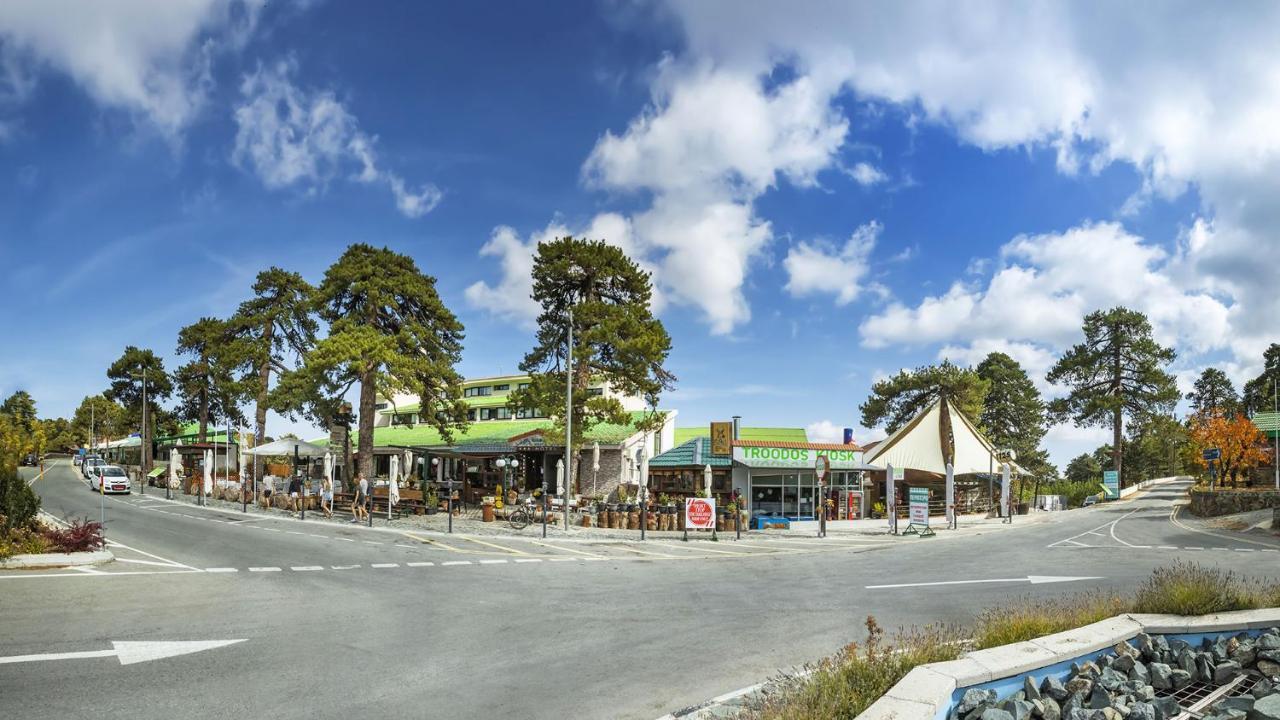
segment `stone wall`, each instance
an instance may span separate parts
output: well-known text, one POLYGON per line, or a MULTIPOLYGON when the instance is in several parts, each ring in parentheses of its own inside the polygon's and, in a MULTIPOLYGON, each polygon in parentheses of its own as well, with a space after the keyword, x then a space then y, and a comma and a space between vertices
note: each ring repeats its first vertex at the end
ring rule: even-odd
POLYGON ((1201 517, 1211 517, 1270 508, 1280 508, 1280 491, 1251 491, 1231 490, 1205 491, 1191 490, 1189 513, 1201 517))

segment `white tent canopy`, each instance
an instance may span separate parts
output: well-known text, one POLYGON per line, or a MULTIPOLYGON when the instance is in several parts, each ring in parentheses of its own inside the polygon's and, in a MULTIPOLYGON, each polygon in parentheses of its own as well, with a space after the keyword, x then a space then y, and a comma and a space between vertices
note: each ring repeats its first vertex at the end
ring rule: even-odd
POLYGON ((259 457, 270 456, 292 457, 296 454, 302 457, 322 457, 330 451, 326 448, 297 439, 287 438, 262 445, 249 450, 248 454, 259 457))
MULTIPOLYGON (((940 399, 909 421, 883 441, 867 452, 865 463, 924 471, 943 475, 947 472, 943 451, 943 404, 950 419, 954 444, 953 466, 955 475, 983 473, 999 473, 1003 463, 997 456, 997 450, 965 415, 944 399, 940 399)), ((1015 465, 1011 468, 1016 474, 1022 471, 1015 465)))

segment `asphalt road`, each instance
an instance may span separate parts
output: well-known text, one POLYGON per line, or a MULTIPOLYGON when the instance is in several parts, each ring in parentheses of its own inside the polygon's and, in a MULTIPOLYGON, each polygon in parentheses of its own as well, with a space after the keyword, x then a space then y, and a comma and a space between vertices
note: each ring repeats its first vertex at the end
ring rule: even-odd
MULTIPOLYGON (((887 627, 942 621, 961 623, 1009 596, 1069 593, 1096 587, 1129 588, 1158 565, 1185 557, 1259 576, 1280 578, 1280 539, 1211 532, 1171 512, 1186 485, 1172 482, 1133 500, 992 531, 926 539, 843 537, 815 540, 673 543, 607 543, 443 536, 216 512, 138 495, 106 498, 108 534, 119 561, 92 571, 0 571, 0 717, 184 718, 257 716, 277 718, 423 717, 442 718, 651 718, 761 680, 780 668, 814 660, 861 636, 861 621, 870 614, 887 627), (4 657, 107 650, 113 641, 244 640, 244 643, 127 666, 113 656, 3 663, 4 657), (1030 585, 1027 576, 1061 576, 1091 579, 1030 585), (989 579, 989 583, 925 585, 989 579)), ((55 516, 98 516, 100 500, 63 460, 32 485, 55 516)))

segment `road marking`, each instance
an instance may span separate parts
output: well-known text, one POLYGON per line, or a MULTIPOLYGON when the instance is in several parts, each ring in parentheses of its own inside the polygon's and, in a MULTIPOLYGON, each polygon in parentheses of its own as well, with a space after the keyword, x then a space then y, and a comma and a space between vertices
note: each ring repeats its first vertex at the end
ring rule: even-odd
POLYGON ((333 539, 328 536, 312 533, 308 533, 308 536, 321 539, 333 539))
POLYGON ((468 565, 473 564, 468 560, 460 560, 456 561, 446 561, 441 563, 442 566, 447 566, 468 565))
POLYGON ((110 546, 122 548, 168 564, 171 566, 183 568, 188 570, 197 571, 198 569, 191 566, 128 546, 113 540, 107 540, 107 545, 110 546))
POLYGON ((1176 550, 1179 548, 1176 546, 1159 546, 1158 549, 1167 550, 1176 550))
POLYGON ((642 550, 623 544, 616 544, 611 546, 612 548, 635 553, 646 556, 650 556, 664 558, 676 558, 681 556, 672 555, 663 553, 659 553, 642 550))
POLYGON ((534 544, 556 550, 561 550, 585 557, 603 557, 598 554, 579 550, 567 547, 563 547, 544 542, 536 541, 529 541, 534 544))
POLYGON ((699 546, 696 549, 690 546, 679 546, 671 543, 657 542, 655 544, 678 549, 693 550, 696 552, 702 552, 702 551, 728 555, 741 556, 755 554, 747 551, 746 553, 723 550, 699 546))
POLYGON ((355 565, 351 565, 331 566, 331 569, 339 571, 342 570, 348 570, 357 569, 361 567, 361 565, 357 564, 355 565))
POLYGON ((290 568, 292 571, 299 572, 321 571, 324 569, 323 566, 293 566, 290 568))
POLYGON ((396 543, 395 546, 398 547, 402 548, 415 549, 414 546, 409 545, 400 543, 396 543))
POLYGON ((481 565, 497 564, 506 564, 508 561, 505 559, 482 559, 478 561, 481 565))
POLYGON ((52 653, 0 657, 0 664, 5 664, 106 657, 116 657, 121 665, 127 665, 213 649, 241 642, 243 638, 233 640, 169 642, 147 641, 112 641, 113 649, 107 650, 52 653))
POLYGON ((147 565, 165 567, 183 567, 165 562, 161 562, 117 557, 115 560, 117 562, 147 565))
POLYGON ((1027 582, 1031 584, 1044 584, 1103 579, 1095 576, 1086 577, 1040 576, 1030 575, 1022 578, 984 579, 906 583, 865 586, 865 589, 885 589, 919 587, 993 583, 1027 582))
POLYGON ((211 573, 234 573, 238 572, 238 568, 228 567, 217 567, 213 568, 206 568, 204 572, 211 573))
POLYGON ((405 564, 409 567, 429 567, 434 566, 435 563, 430 561, 423 561, 419 562, 410 562, 405 564))
POLYGON ((572 562, 586 560, 605 560, 606 558, 598 556, 592 556, 588 558, 568 557, 559 557, 547 558, 551 562, 572 562))
POLYGON ((282 571, 280 567, 248 567, 249 572, 280 572, 282 571))
POLYGON ((1175 505, 1171 510, 1169 518, 1173 524, 1185 530, 1225 540, 1276 549, 1276 545, 1272 543, 1264 542, 1241 537, 1236 538, 1207 531, 1189 526, 1180 521, 1177 516, 1180 510, 1185 505, 1175 505))
POLYGON ((1196 547, 1189 546, 1183 548, 1186 550, 1199 551, 1204 549, 1203 547, 1195 546, 1196 547))
POLYGON ((380 545, 383 544, 375 541, 374 541, 364 540, 363 543, 373 545, 380 545))
POLYGON ((96 569, 88 567, 77 567, 73 569, 83 574, 96 575, 101 575, 106 573, 96 569))
POLYGON ((395 568, 399 567, 399 563, 374 563, 369 567, 377 569, 395 568))
POLYGON ((305 534, 297 531, 284 531, 288 534, 300 535, 304 535, 305 534))
POLYGON ((470 553, 474 551, 460 549, 442 542, 429 538, 421 536, 408 532, 403 532, 404 535, 420 542, 429 544, 433 546, 442 548, 453 552, 462 553, 470 553))
POLYGON ((460 539, 494 548, 504 552, 516 555, 530 555, 528 553, 512 548, 478 539, 464 536, 459 536, 460 539))
POLYGON ((516 563, 538 563, 543 562, 543 558, 517 558, 513 561, 516 563))

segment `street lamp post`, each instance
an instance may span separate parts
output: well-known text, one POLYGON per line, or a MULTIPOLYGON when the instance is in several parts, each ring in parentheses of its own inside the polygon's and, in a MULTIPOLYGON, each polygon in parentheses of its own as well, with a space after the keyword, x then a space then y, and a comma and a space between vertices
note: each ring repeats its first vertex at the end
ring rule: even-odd
MULTIPOLYGON (((640 520, 640 539, 645 541, 647 522, 647 474, 642 471, 638 484, 638 492, 640 500, 641 519, 640 520)), ((638 451, 639 456, 637 464, 643 469, 647 461, 646 452, 646 448, 642 446, 638 451)))

